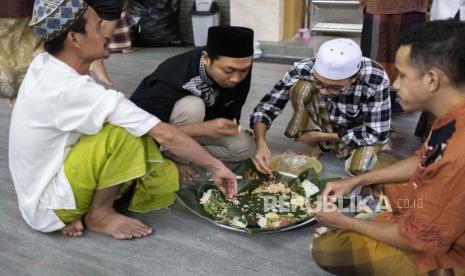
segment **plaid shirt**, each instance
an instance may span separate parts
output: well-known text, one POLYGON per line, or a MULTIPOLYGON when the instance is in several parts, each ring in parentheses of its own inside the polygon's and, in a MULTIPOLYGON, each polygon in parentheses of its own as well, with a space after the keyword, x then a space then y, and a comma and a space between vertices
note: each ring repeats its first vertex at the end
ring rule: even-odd
MULTIPOLYGON (((387 75, 381 66, 376 62, 368 58, 364 57, 357 81, 353 83, 349 89, 340 95, 334 98, 324 98, 327 106, 331 121, 338 126, 341 130, 338 134, 343 145, 353 147, 386 143, 388 136, 391 118, 390 107, 389 80, 387 75)), ((311 77, 314 73, 314 59, 306 59, 295 63, 290 68, 282 80, 279 81, 269 93, 264 96, 262 100, 258 103, 250 117, 250 123, 252 128, 255 123, 265 123, 269 129, 272 122, 283 110, 289 99, 290 95, 289 90, 295 85, 298 80, 303 80, 310 81, 311 77)))

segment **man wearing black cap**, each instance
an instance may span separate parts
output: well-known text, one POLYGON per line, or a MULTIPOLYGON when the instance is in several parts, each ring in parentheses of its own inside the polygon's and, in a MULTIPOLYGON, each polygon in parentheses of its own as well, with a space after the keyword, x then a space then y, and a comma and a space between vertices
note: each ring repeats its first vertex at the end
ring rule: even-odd
MULTIPOLYGON (((194 138, 214 156, 224 161, 237 162, 251 157, 255 149, 254 141, 247 133, 241 132, 238 123, 240 119, 242 107, 246 100, 250 87, 252 62, 253 58, 253 31, 247 28, 228 26, 218 26, 209 28, 207 47, 195 49, 173 57, 160 64, 156 70, 142 81, 130 99, 143 109, 155 115, 162 120, 178 127, 181 131, 194 138)), ((189 178, 193 175, 189 166, 179 165, 182 177, 189 178)), ((181 160, 175 160, 179 163, 186 163, 181 160)))

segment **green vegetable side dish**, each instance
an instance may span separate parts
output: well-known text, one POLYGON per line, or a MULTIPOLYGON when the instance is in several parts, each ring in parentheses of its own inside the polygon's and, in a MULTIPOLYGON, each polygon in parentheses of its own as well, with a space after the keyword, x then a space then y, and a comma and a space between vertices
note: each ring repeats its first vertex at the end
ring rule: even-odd
POLYGON ((208 198, 209 199, 204 202, 203 203, 201 198, 200 201, 201 205, 202 204, 205 211, 206 212, 212 216, 215 220, 222 220, 226 217, 227 211, 227 205, 228 205, 225 199, 221 193, 216 187, 210 189, 204 193, 204 198, 208 198))
POLYGON ((196 214, 214 223, 236 228, 250 233, 271 232, 277 232, 293 226, 313 219, 312 207, 326 184, 327 180, 321 180, 313 168, 306 170, 295 179, 275 172, 271 179, 257 172, 251 161, 247 160, 232 170, 243 179, 238 179, 238 193, 236 197, 228 201, 212 182, 208 181, 202 182, 181 190, 177 194, 177 198, 189 209, 196 214))

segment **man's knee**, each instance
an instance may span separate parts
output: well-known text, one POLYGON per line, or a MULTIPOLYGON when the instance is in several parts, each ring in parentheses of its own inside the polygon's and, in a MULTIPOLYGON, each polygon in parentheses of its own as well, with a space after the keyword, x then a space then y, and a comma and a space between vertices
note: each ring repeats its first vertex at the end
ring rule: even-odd
POLYGON ((176 102, 170 117, 170 124, 176 125, 180 125, 190 123, 203 122, 205 115, 205 104, 201 98, 194 96, 186 96, 176 102))
POLYGON ((239 136, 235 137, 233 141, 228 148, 229 148, 234 160, 230 160, 233 162, 239 162, 247 159, 252 157, 255 152, 255 143, 252 137, 247 133, 243 131, 242 131, 239 136))
POLYGON ((237 140, 237 145, 238 159, 244 160, 252 157, 255 152, 256 148, 254 140, 251 135, 243 131, 242 131, 237 140))
POLYGON ((87 135, 81 136, 80 141, 73 146, 68 157, 69 158, 74 156, 73 152, 91 152, 91 156, 101 156, 105 159, 117 152, 135 152, 144 151, 144 137, 135 137, 125 129, 108 123, 97 133, 94 135, 87 135))
POLYGON ((220 138, 222 139, 219 144, 209 145, 201 142, 210 153, 219 159, 226 162, 240 162, 252 157, 255 152, 255 143, 253 139, 249 134, 244 131, 242 131, 239 136, 220 138))
POLYGON ((314 89, 311 82, 302 80, 299 80, 292 88, 290 98, 292 105, 294 108, 299 105, 306 105, 311 101, 312 91, 314 89))
POLYGON ((380 151, 384 145, 375 145, 371 146, 364 146, 354 149, 348 159, 346 160, 345 167, 346 172, 352 175, 358 175, 366 173, 372 170, 375 166, 378 161, 378 155, 380 151))
POLYGON ((339 275, 354 275, 353 264, 352 265, 353 258, 349 256, 352 252, 350 246, 350 237, 351 233, 343 232, 329 232, 319 237, 314 239, 312 245, 311 252, 314 262, 322 269, 331 273, 339 275))
POLYGON ((332 256, 333 248, 335 248, 336 243, 337 239, 335 239, 332 233, 328 233, 316 238, 314 238, 312 243, 311 252, 313 258, 315 262, 319 267, 326 266, 329 261, 330 263, 332 258, 327 258, 332 256))
POLYGON ((129 132, 125 129, 121 127, 109 124, 108 124, 104 127, 103 131, 108 130, 108 139, 107 146, 127 148, 130 147, 143 147, 143 141, 142 137, 136 137, 134 136, 129 132))

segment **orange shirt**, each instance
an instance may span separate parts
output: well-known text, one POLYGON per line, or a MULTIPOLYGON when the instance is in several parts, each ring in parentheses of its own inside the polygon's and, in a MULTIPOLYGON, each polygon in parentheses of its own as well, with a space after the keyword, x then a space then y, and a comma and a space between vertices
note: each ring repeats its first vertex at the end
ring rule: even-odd
POLYGON ((411 242, 415 249, 410 252, 410 257, 422 272, 430 271, 438 268, 465 267, 465 100, 458 104, 446 115, 435 121, 429 138, 417 153, 421 163, 409 182, 413 189, 414 208, 409 208, 400 219, 398 225, 400 234, 411 242))

